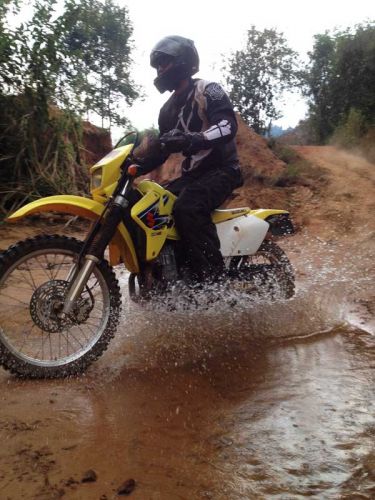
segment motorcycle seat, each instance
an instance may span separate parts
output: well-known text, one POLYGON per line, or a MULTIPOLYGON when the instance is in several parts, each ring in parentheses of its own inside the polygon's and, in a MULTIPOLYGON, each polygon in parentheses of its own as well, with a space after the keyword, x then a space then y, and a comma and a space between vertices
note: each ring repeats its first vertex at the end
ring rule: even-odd
POLYGON ((217 209, 212 212, 212 219, 215 224, 236 218, 249 213, 251 208, 247 207, 241 207, 243 208, 223 209, 217 209))

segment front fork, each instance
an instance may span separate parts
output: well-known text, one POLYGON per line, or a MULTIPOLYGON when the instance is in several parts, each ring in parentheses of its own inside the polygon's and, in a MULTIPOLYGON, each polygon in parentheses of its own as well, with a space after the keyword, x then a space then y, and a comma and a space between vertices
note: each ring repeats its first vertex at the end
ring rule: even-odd
POLYGON ((67 293, 64 303, 63 314, 66 315, 71 312, 76 301, 81 294, 95 266, 100 260, 94 256, 90 255, 85 255, 85 261, 78 273, 67 293))
POLYGON ((80 296, 90 277, 96 265, 102 260, 106 247, 112 239, 122 218, 124 209, 129 205, 125 195, 128 185, 127 183, 119 194, 115 198, 112 204, 108 210, 103 221, 98 231, 91 239, 89 235, 86 245, 88 247, 83 249, 84 262, 78 273, 74 273, 70 287, 64 301, 64 306, 62 312, 63 316, 70 314, 72 312, 75 303, 80 296))

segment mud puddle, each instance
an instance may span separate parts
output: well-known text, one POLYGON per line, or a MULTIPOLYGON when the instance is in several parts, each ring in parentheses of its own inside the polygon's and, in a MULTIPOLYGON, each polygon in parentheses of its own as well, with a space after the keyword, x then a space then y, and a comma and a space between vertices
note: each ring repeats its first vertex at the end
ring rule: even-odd
POLYGON ((129 496, 136 499, 299 499, 308 496, 319 498, 375 498, 374 333, 372 329, 374 287, 371 273, 373 257, 370 251, 363 252, 359 263, 355 249, 341 250, 339 241, 308 241, 309 255, 301 255, 301 244, 292 240, 287 250, 296 264, 298 281, 297 295, 293 300, 274 303, 248 301, 222 295, 217 303, 187 311, 145 308, 128 301, 125 284, 126 274, 120 276, 124 293, 122 324, 108 351, 81 378, 61 381, 20 381, 0 371, 0 440, 0 498, 70 499, 119 499, 118 488, 125 483, 134 487, 129 496), (88 470, 95 471, 91 482, 81 482, 88 470))
POLYGON ((136 486, 132 496, 139 499, 176 498, 298 498, 315 495, 320 498, 353 498, 354 493, 362 494, 361 498, 372 498, 375 492, 373 339, 359 330, 338 327, 326 333, 302 339, 272 341, 267 345, 254 344, 246 350, 237 344, 190 363, 173 366, 159 354, 159 366, 147 365, 146 358, 143 368, 111 367, 112 356, 107 356, 80 379, 55 382, 22 382, 2 375, 2 403, 0 424, 1 450, 0 497, 5 498, 117 498, 117 488, 127 480, 134 479, 136 486), (90 483, 80 483, 89 468, 97 473, 97 481, 90 483))
POLYGON ((137 323, 138 312, 129 313, 133 330, 125 323, 107 354, 80 379, 40 382, 20 381, 1 372, 1 384, 0 435, 2 446, 0 453, 0 498, 26 498, 50 499, 63 497, 75 499, 118 498, 117 489, 130 478, 136 482, 131 497, 142 499, 186 499, 301 498, 308 495, 324 498, 372 498, 375 493, 374 336, 343 323, 341 314, 332 320, 320 303, 307 311, 302 298, 302 304, 293 306, 293 321, 285 304, 276 304, 280 309, 266 318, 266 305, 256 318, 239 309, 225 322, 223 313, 197 312, 193 318, 185 313, 168 315, 154 327, 150 318, 142 326, 137 323), (94 470, 98 477, 94 482, 81 482, 87 470, 94 470), (301 336, 287 326, 298 323, 301 336), (320 333, 316 330, 309 336, 312 326, 326 328, 320 333))

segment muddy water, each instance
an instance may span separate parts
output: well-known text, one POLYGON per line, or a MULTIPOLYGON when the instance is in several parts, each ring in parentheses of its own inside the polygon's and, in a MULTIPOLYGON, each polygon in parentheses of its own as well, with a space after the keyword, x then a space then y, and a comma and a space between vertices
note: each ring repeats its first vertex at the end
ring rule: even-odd
POLYGON ((0 449, 0 499, 39 498, 106 499, 117 498, 117 490, 126 480, 135 479, 135 487, 131 499, 253 499, 264 498, 297 499, 309 496, 317 498, 375 498, 374 337, 373 322, 374 291, 371 273, 373 257, 369 251, 362 256, 359 266, 353 252, 344 255, 336 242, 309 242, 309 248, 316 247, 310 259, 300 257, 301 245, 291 243, 288 250, 298 267, 298 291, 294 300, 273 304, 244 301, 240 296, 222 298, 220 302, 191 311, 156 311, 131 304, 124 289, 123 321, 118 334, 107 353, 82 377, 74 380, 38 382, 19 381, 1 370, 0 449), (81 483, 84 473, 92 468, 98 476, 95 482, 81 483))

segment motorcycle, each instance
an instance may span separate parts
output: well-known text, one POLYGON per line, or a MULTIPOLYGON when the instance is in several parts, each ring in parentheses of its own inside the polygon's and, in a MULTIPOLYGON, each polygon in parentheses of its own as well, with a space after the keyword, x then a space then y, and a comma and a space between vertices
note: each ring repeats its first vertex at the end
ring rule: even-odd
MULTIPOLYGON (((14 222, 31 215, 54 211, 81 217, 92 221, 84 241, 61 235, 39 235, 16 243, 0 255, 0 364, 12 373, 24 378, 52 378, 69 376, 81 373, 106 350, 118 327, 121 309, 120 287, 113 268, 121 264, 129 271, 129 295, 134 302, 143 303, 168 294, 179 283, 183 282, 190 291, 186 271, 178 264, 179 238, 173 219, 173 207, 176 197, 165 188, 153 181, 145 179, 134 182, 139 172, 139 166, 134 162, 133 153, 138 140, 136 132, 131 132, 108 154, 91 168, 91 198, 69 195, 49 196, 27 204, 8 217, 7 221, 14 222)), ((259 288, 272 296, 288 298, 294 294, 294 277, 292 267, 285 253, 273 240, 272 235, 282 236, 293 233, 293 226, 288 212, 283 210, 246 208, 216 209, 211 216, 217 228, 227 272, 226 279, 228 287, 239 288, 250 296, 259 288)))

